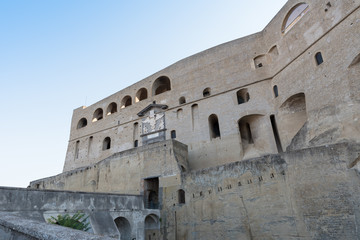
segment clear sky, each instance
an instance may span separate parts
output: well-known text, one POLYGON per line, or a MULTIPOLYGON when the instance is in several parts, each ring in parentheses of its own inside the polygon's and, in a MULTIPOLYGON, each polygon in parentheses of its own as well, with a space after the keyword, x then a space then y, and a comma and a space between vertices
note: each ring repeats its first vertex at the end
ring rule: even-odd
POLYGON ((0 79, 1 85, 0 104, 3 115, 0 121, 0 186, 26 187, 30 181, 58 174, 62 172, 68 142, 72 110, 83 105, 90 105, 184 58, 217 45, 260 31, 266 26, 286 2, 286 0, 223 0, 143 1, 99 0, 2 0, 0 4, 0 79))

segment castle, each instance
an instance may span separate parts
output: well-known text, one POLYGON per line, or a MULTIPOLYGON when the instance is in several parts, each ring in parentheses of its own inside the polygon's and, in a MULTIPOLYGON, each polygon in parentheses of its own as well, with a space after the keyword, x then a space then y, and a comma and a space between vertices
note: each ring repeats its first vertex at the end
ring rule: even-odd
MULTIPOLYGON (((76 192, 87 192, 103 198, 105 209, 81 207, 89 216, 94 234, 119 237, 123 239, 192 239, 358 239, 360 222, 360 180, 359 176, 360 166, 360 0, 308 1, 290 0, 261 32, 217 46, 184 59, 90 106, 77 108, 73 112, 70 135, 63 173, 31 182, 29 191, 71 194, 68 201, 80 201, 76 192), (104 195, 119 196, 120 207, 112 207, 104 195)), ((65 209, 59 207, 51 210, 59 213, 65 209)), ((70 204, 73 211, 79 209, 70 204)))

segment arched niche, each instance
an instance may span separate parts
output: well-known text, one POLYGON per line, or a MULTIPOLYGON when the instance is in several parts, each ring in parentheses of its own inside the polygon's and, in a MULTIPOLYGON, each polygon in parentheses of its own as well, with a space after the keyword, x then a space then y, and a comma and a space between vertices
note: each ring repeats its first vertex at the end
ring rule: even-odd
POLYGON ((157 215, 153 214, 150 214, 146 216, 145 221, 145 238, 143 239, 159 239, 160 235, 160 223, 159 218, 157 215))
POLYGON ((135 97, 135 102, 137 102, 147 99, 148 97, 147 89, 146 88, 142 88, 138 90, 135 97))
POLYGON ((208 119, 209 129, 210 135, 210 139, 220 138, 221 136, 219 124, 218 118, 216 114, 211 114, 208 119))
POLYGON ((111 138, 110 137, 106 137, 103 141, 103 145, 102 149, 105 150, 107 150, 111 148, 111 138))
POLYGON ((248 102, 250 100, 250 96, 247 88, 243 88, 245 89, 238 90, 236 93, 237 97, 237 100, 238 104, 242 104, 248 102))
POLYGON ((185 104, 186 102, 186 100, 184 96, 183 96, 179 98, 179 104, 185 104))
POLYGON ((131 239, 131 226, 129 221, 124 217, 119 217, 114 220, 114 221, 118 230, 120 234, 120 240, 127 240, 131 239))
POLYGON ((93 122, 95 122, 100 120, 103 119, 103 109, 101 108, 97 108, 99 109, 96 109, 93 115, 92 123, 93 122))
POLYGON ((240 145, 244 156, 249 157, 253 157, 258 156, 264 153, 263 149, 268 148, 265 146, 258 146, 258 142, 262 142, 261 139, 265 139, 267 138, 264 126, 263 117, 265 117, 261 114, 251 114, 242 117, 238 121, 238 128, 240 136, 240 145))
POLYGON ((81 118, 78 123, 77 125, 77 129, 83 128, 83 127, 87 126, 87 119, 85 118, 81 118))
POLYGON ((117 112, 117 104, 114 102, 113 102, 109 104, 106 111, 106 115, 110 115, 117 112))
POLYGON ((152 88, 152 96, 157 95, 171 90, 171 83, 169 78, 165 76, 162 76, 158 78, 154 81, 152 88))
POLYGON ((121 102, 121 106, 122 110, 124 108, 132 105, 132 100, 131 96, 128 95, 124 97, 121 102))
POLYGON ((207 97, 211 95, 211 88, 205 88, 203 91, 203 97, 207 97))

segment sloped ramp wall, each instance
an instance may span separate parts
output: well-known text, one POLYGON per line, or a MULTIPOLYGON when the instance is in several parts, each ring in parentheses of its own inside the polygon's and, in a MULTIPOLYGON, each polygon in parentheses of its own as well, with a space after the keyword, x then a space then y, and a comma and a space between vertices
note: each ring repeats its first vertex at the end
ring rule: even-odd
POLYGON ((64 240, 113 240, 118 238, 114 238, 103 236, 98 236, 85 232, 68 228, 62 227, 57 225, 51 224, 46 223, 16 215, 8 212, 0 212, 0 239, 3 240, 64 240))
POLYGON ((131 237, 140 240, 144 239, 145 225, 145 220, 148 215, 160 215, 160 209, 144 209, 143 199, 143 195, 127 195, 100 193, 94 193, 63 191, 26 189, 18 188, 0 187, 0 239, 12 239, 11 235, 20 239, 93 239, 86 236, 96 236, 89 233, 93 233, 100 236, 120 238, 121 231, 115 224, 115 219, 121 217, 126 218, 131 224, 131 237), (71 215, 79 211, 83 213, 90 218, 88 218, 91 228, 83 238, 71 238, 67 235, 63 238, 59 234, 72 233, 68 228, 54 228, 54 234, 51 230, 54 225, 45 222, 52 216, 68 214, 71 215), (49 227, 49 231, 45 230, 49 227))
POLYGON ((141 184, 141 180, 157 176, 165 177, 170 176, 179 175, 183 169, 188 170, 188 151, 186 145, 174 140, 167 140, 135 148, 117 153, 95 164, 62 173, 58 175, 38 180, 31 182, 29 187, 35 189, 49 189, 71 191, 102 192, 121 194, 134 194, 138 195, 142 193, 141 184))

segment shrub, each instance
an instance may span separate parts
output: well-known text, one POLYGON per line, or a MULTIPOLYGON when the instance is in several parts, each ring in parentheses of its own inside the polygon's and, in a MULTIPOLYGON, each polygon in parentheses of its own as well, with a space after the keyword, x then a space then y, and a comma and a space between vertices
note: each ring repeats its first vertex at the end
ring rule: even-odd
POLYGON ((52 216, 48 219, 46 220, 50 223, 55 224, 71 228, 79 230, 87 231, 90 229, 89 222, 87 222, 88 217, 89 216, 85 217, 85 214, 79 211, 72 216, 71 216, 68 214, 62 215, 58 215, 56 218, 52 216))

